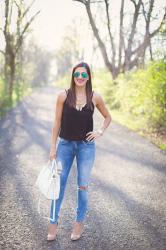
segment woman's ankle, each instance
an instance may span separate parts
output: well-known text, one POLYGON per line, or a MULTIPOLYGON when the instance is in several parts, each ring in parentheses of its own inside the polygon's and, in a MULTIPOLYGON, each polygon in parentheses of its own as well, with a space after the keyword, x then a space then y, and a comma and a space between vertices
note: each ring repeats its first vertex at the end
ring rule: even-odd
POLYGON ((48 233, 53 234, 54 234, 58 227, 58 224, 56 224, 50 223, 48 226, 48 233))
POLYGON ((50 220, 49 224, 52 225, 58 225, 58 222, 51 222, 50 220))

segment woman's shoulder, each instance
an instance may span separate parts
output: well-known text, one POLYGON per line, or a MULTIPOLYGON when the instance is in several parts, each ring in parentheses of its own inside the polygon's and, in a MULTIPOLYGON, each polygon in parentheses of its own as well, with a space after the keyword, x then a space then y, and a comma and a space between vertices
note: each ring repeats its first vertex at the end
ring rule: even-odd
POLYGON ((62 102, 64 102, 66 100, 67 94, 67 90, 65 89, 61 90, 60 90, 57 95, 58 100, 62 102))
POLYGON ((95 106, 99 103, 102 98, 101 94, 95 91, 93 91, 93 95, 92 99, 94 104, 95 104, 95 106))

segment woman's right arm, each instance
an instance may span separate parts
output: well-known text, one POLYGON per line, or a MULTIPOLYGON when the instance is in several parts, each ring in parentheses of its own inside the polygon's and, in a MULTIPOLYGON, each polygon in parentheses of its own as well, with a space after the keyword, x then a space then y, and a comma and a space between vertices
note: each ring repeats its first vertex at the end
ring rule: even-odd
POLYGON ((63 106, 64 102, 66 98, 66 94, 65 89, 58 94, 55 107, 55 115, 54 124, 52 130, 51 139, 51 143, 49 159, 52 160, 56 157, 56 146, 57 140, 59 133, 60 128, 61 126, 61 122, 63 106))

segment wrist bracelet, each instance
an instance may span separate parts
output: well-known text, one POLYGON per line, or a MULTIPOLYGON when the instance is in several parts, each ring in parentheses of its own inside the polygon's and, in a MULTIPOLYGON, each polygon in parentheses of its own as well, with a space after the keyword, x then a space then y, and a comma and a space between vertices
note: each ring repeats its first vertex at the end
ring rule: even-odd
POLYGON ((101 135, 103 135, 103 131, 100 129, 99 128, 98 133, 101 135))

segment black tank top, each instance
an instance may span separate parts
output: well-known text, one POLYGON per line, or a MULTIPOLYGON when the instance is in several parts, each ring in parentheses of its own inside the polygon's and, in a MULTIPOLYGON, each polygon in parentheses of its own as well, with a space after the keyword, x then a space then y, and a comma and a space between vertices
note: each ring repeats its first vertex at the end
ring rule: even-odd
MULTIPOLYGON (((89 107, 88 109, 87 103, 82 109, 83 110, 78 110, 75 108, 68 105, 65 100, 62 112, 61 126, 60 130, 59 137, 63 138, 67 140, 77 140, 75 141, 82 140, 86 140, 86 134, 91 131, 93 131, 93 121, 94 105, 92 101, 93 110, 92 111, 89 107)), ((69 93, 66 90, 67 94, 69 93)))

